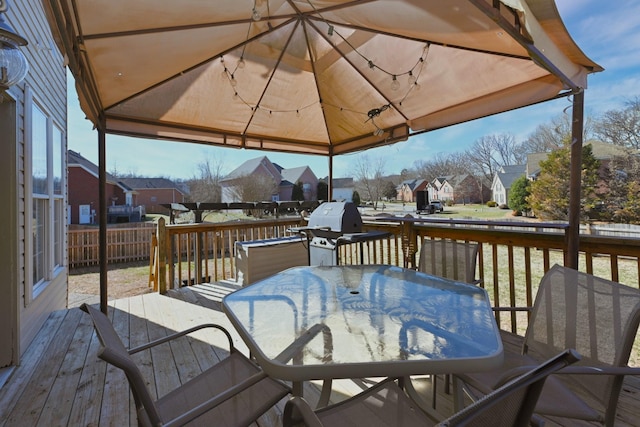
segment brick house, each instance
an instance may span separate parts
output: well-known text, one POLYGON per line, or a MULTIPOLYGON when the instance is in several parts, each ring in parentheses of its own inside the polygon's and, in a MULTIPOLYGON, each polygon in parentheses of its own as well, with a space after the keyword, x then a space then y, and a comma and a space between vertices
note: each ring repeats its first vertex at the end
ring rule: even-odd
POLYGON ((127 187, 132 195, 130 203, 128 199, 126 204, 136 206, 145 206, 146 213, 161 213, 165 214, 169 211, 161 204, 178 203, 186 202, 186 197, 185 190, 177 186, 172 180, 165 178, 123 178, 119 181, 123 186, 127 187))
POLYGON ((224 203, 248 201, 246 200, 237 200, 238 186, 242 186, 242 181, 248 177, 252 180, 270 180, 274 182, 275 186, 275 191, 271 196, 271 200, 266 201, 286 201, 291 200, 293 187, 296 183, 301 182, 303 186, 303 192, 306 200, 316 200, 318 179, 308 166, 299 167, 290 169, 285 169, 269 160, 266 156, 260 157, 248 160, 243 163, 226 176, 220 183, 221 187, 222 201, 224 203))
POLYGON ((469 174, 461 174, 435 178, 430 184, 432 184, 428 187, 429 197, 430 200, 440 200, 456 204, 477 203, 483 203, 489 200, 490 194, 490 190, 484 183, 480 186, 477 179, 469 174))
MULTIPOLYGON (((99 193, 99 173, 98 166, 82 156, 77 152, 68 149, 67 154, 68 176, 68 215, 70 224, 93 224, 97 223, 97 214, 99 202, 98 191, 99 193)), ((109 206, 110 205, 126 204, 127 195, 130 194, 130 190, 111 175, 107 173, 106 178, 106 193, 109 206)))
POLYGON ((427 180, 421 179, 404 180, 397 188, 397 195, 396 197, 398 201, 407 202, 412 202, 416 201, 416 193, 419 191, 425 191, 429 183, 427 180))

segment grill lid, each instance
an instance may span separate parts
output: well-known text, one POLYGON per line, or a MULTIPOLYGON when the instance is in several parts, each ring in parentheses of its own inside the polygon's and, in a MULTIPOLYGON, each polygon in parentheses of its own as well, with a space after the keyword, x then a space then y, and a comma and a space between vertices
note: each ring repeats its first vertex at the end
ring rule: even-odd
POLYGON ((363 224, 361 216, 355 204, 351 202, 325 202, 316 208, 309 217, 308 228, 327 228, 334 232, 345 233, 361 233, 363 224))

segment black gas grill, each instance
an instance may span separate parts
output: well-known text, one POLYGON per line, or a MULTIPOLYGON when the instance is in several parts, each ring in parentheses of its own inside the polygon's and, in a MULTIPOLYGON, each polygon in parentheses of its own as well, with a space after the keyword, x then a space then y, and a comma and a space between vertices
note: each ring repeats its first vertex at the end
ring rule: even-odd
POLYGON ((326 202, 317 207, 309 217, 308 226, 296 230, 308 236, 309 265, 339 265, 339 254, 338 250, 340 245, 361 243, 361 264, 363 260, 362 242, 388 237, 389 233, 376 231, 372 232, 362 232, 363 221, 356 205, 350 202, 326 202))

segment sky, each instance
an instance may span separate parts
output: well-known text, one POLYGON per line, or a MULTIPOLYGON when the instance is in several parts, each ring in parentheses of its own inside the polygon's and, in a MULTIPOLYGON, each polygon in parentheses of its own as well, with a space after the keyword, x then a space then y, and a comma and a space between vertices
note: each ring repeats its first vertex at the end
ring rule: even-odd
MULTIPOLYGON (((603 72, 589 75, 585 99, 585 116, 596 117, 607 111, 623 109, 626 101, 640 95, 640 0, 556 0, 560 15, 570 35, 585 54, 604 68, 603 72)), ((568 97, 411 137, 408 141, 359 153, 335 156, 333 160, 333 177, 353 177, 353 165, 362 154, 372 160, 385 159, 385 174, 399 174, 403 169, 412 167, 417 159, 426 160, 436 155, 465 151, 476 141, 484 136, 496 134, 513 134, 517 142, 525 140, 536 128, 564 114, 572 114, 568 97)), ((227 174, 247 160, 265 155, 273 162, 285 168, 309 166, 318 178, 328 176, 328 159, 321 156, 298 155, 252 150, 242 150, 185 143, 107 135, 106 141, 107 171, 150 177, 166 177, 174 179, 189 179, 197 175, 197 165, 207 159, 223 165, 222 173, 227 174)), ((68 72, 68 147, 98 165, 98 140, 96 132, 79 107, 72 77, 68 72)))

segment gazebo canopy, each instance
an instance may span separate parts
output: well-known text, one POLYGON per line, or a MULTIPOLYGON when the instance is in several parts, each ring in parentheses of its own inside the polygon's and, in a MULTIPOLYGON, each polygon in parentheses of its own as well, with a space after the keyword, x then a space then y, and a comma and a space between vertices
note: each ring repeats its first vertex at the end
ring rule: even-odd
POLYGON ((53 32, 75 77, 82 110, 98 128, 108 133, 258 149, 333 156, 407 139, 411 135, 551 99, 586 87, 587 73, 602 70, 578 49, 563 25, 552 0, 171 0, 44 0, 53 32))
POLYGON ((52 31, 76 80, 81 107, 98 130, 101 186, 100 226, 101 308, 105 313, 107 301, 105 167, 105 133, 227 146, 329 156, 329 178, 332 174, 332 156, 405 140, 409 136, 574 93, 574 106, 569 234, 565 264, 576 269, 579 245, 579 209, 583 94, 589 73, 603 70, 580 51, 565 29, 552 0, 43 0, 52 31))

